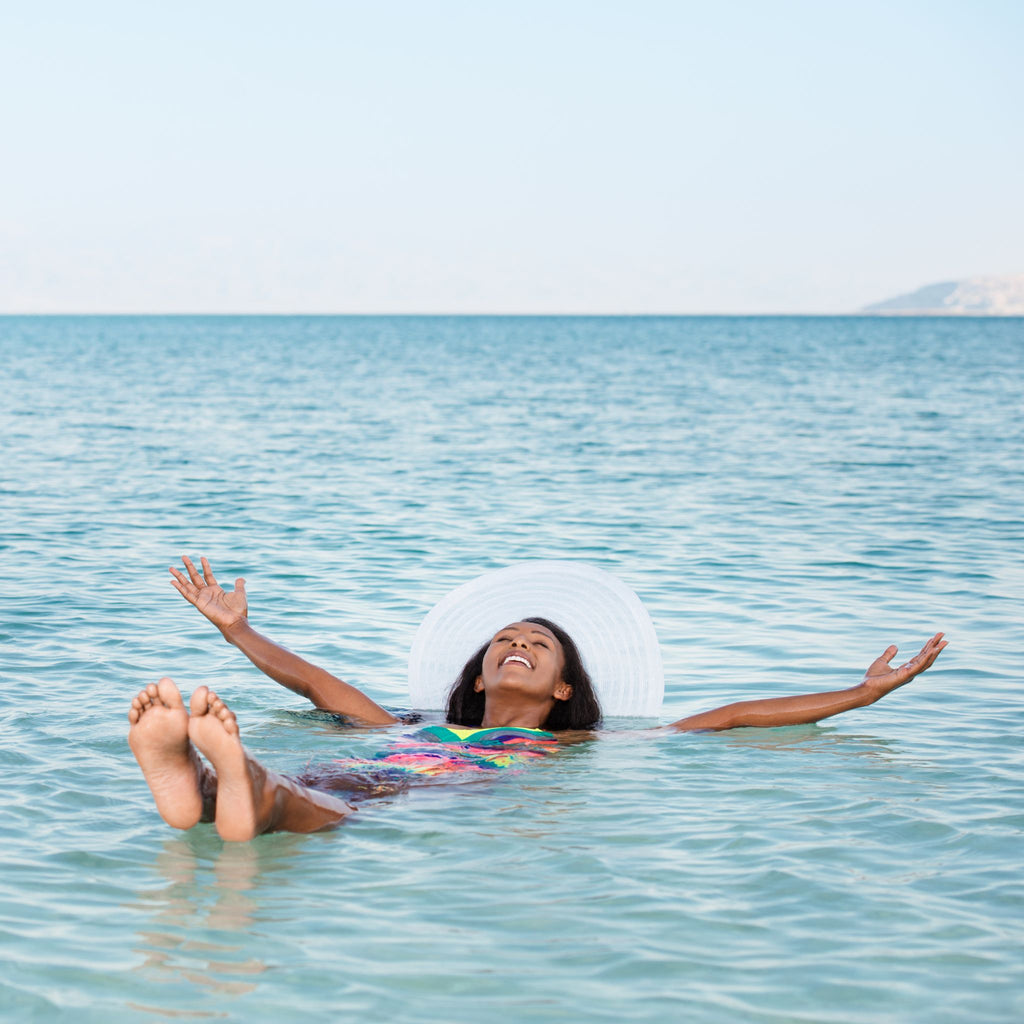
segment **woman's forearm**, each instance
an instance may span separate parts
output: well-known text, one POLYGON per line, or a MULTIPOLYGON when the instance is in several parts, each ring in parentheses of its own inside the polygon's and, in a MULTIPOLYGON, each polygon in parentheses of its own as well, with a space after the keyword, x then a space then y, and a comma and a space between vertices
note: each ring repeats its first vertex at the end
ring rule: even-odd
POLYGON ((244 617, 221 630, 226 640, 240 650, 258 668, 272 679, 311 701, 316 707, 347 715, 369 724, 391 724, 398 720, 356 688, 300 657, 256 631, 244 617))
POLYGON ((743 701, 685 718, 672 724, 671 728, 681 731, 712 730, 724 730, 743 727, 767 728, 812 723, 842 712, 873 703, 880 697, 863 684, 844 690, 804 695, 743 701))
POLYGON ((685 718, 667 727, 681 731, 722 730, 743 727, 758 727, 763 728, 812 723, 855 708, 872 704, 928 669, 947 645, 943 633, 937 633, 927 641, 918 654, 894 670, 889 663, 899 650, 892 644, 869 667, 862 682, 851 688, 829 692, 740 702, 685 718))

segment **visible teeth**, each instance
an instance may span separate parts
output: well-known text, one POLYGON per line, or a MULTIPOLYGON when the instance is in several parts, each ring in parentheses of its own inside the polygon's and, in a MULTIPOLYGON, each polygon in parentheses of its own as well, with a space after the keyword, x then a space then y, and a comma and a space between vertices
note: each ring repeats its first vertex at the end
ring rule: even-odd
POLYGON ((503 660, 502 665, 507 664, 514 661, 522 664, 528 667, 531 667, 529 662, 525 657, 515 654, 510 654, 503 660))

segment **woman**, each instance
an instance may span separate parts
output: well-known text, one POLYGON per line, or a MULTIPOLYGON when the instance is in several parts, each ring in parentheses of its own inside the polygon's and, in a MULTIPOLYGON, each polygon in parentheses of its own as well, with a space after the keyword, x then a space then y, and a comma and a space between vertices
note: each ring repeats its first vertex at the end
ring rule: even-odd
MULTIPOLYGON (((129 742, 150 787, 162 818, 173 827, 185 829, 212 819, 222 839, 242 841, 268 831, 312 832, 341 822, 354 808, 337 796, 270 771, 244 752, 235 715, 215 693, 202 685, 192 694, 188 711, 174 682, 166 677, 142 690, 131 702, 129 742)), ((587 739, 600 717, 600 708, 575 643, 560 627, 545 618, 529 617, 500 628, 466 663, 447 702, 450 727, 428 727, 425 738, 446 742, 458 769, 483 768, 517 756, 536 756, 560 742, 587 739)), ((183 560, 187 575, 171 567, 172 585, 270 678, 309 699, 316 707, 338 713, 368 726, 396 725, 399 719, 352 686, 260 635, 248 622, 244 579, 229 593, 218 584, 206 558, 200 572, 186 556, 183 560)), ((801 696, 745 701, 693 715, 653 731, 692 731, 805 724, 873 703, 929 668, 947 644, 938 632, 912 660, 893 670, 889 663, 898 650, 892 645, 872 664, 861 683, 849 689, 801 696)), ((402 770, 432 771, 432 751, 416 748, 397 752, 402 770)))

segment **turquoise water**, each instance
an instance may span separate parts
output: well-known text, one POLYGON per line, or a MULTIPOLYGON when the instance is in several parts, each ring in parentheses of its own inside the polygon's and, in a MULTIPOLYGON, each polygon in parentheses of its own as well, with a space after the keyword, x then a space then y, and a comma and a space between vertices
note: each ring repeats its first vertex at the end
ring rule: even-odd
POLYGON ((916 1022, 1018 1021, 1024 1013, 1022 602, 1024 595, 1024 320, 744 318, 154 318, 1 318, 0 693, 0 1010, 11 1019, 115 1022, 152 1019, 473 1021, 916 1022), (136 689, 166 672, 187 690, 212 681, 237 709, 249 749, 281 771, 380 748, 381 733, 343 729, 260 675, 172 590, 166 570, 183 553, 208 555, 223 579, 245 575, 257 628, 364 687, 381 703, 404 706, 405 655, 421 616, 447 591, 475 574, 524 558, 582 558, 621 576, 645 599, 663 643, 667 682, 663 721, 739 698, 850 686, 890 641, 906 656, 939 628, 952 642, 933 670, 879 704, 804 728, 651 738, 613 734, 493 783, 419 790, 364 807, 338 832, 223 845, 210 825, 179 833, 162 824, 125 742, 127 704, 136 689))

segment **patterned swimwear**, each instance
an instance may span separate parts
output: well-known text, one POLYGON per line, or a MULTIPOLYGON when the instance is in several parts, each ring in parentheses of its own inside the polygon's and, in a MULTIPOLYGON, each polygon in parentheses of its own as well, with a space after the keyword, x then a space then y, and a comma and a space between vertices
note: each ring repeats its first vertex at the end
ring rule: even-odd
POLYGON ((368 760, 355 758, 339 759, 334 763, 343 770, 353 772, 366 772, 369 768, 376 777, 383 773, 394 779, 401 776, 439 776, 453 773, 479 775, 501 769, 518 768, 549 754, 559 746, 554 734, 542 730, 510 727, 482 728, 447 726, 428 726, 368 760))

